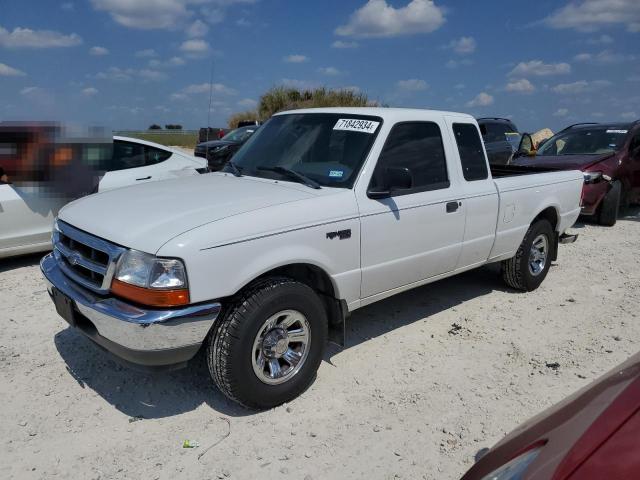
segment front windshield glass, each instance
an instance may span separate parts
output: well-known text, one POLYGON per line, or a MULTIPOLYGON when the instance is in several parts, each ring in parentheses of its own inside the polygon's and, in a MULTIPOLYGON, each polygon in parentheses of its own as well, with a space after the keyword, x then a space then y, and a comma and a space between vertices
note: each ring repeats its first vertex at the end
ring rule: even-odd
POLYGON ((234 130, 225 135, 222 139, 223 140, 237 142, 241 142, 245 140, 254 133, 258 126, 254 127, 242 127, 234 130))
POLYGON ((611 153, 618 150, 623 146, 627 132, 627 128, 616 127, 596 126, 598 127, 579 128, 571 129, 556 135, 550 139, 538 150, 537 155, 543 156, 566 155, 591 155, 611 153))
MULTIPOLYGON (((299 173, 323 186, 351 188, 382 124, 382 119, 378 117, 348 114, 317 113, 276 115, 261 127, 233 157, 233 162, 240 170, 243 175, 290 181, 291 177, 272 169, 284 168, 299 173)), ((231 167, 226 167, 223 171, 232 171, 231 167)))

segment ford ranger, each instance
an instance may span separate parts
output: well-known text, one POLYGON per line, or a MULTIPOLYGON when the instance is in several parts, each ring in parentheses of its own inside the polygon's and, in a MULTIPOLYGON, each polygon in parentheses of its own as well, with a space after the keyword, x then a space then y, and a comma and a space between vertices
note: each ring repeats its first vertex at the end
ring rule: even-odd
POLYGON ((257 131, 220 172, 98 193, 66 205, 59 213, 53 236, 54 251, 42 259, 41 268, 57 312, 72 326, 121 359, 141 366, 171 368, 183 366, 200 351, 205 355, 213 381, 226 396, 250 408, 268 408, 293 399, 311 384, 322 358, 330 325, 342 325, 350 312, 390 296, 491 262, 501 262, 504 281, 515 289, 530 291, 540 286, 557 254, 558 241, 575 239, 564 232, 577 220, 583 177, 580 171, 553 171, 511 166, 489 167, 476 120, 470 115, 426 110, 382 108, 331 108, 290 111, 275 115, 257 131))

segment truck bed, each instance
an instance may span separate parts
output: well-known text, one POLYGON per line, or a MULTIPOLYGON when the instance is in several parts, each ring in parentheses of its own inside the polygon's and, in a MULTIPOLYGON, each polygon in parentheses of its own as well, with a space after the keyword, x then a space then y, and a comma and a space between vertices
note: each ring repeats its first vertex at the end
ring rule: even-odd
POLYGON ((555 168, 530 166, 514 165, 504 165, 490 164, 490 170, 493 178, 498 178, 543 173, 558 171, 559 170, 555 168))

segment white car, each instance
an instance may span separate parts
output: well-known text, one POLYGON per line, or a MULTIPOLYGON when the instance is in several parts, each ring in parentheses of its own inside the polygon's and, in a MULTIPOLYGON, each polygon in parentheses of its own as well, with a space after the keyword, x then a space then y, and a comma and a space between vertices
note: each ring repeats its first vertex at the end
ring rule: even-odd
MULTIPOLYGON (((61 207, 70 201, 50 191, 46 191, 39 185, 24 185, 0 184, 0 258, 23 254, 51 250, 51 232, 54 219, 61 207)), ((185 176, 198 175, 198 169, 206 169, 206 160, 162 145, 134 138, 113 136, 113 156, 107 164, 102 166, 106 172, 100 179, 98 187, 99 192, 127 186, 185 176)))
POLYGON ((122 189, 81 199, 61 209, 54 235, 54 251, 40 265, 58 313, 81 332, 122 359, 139 365, 172 368, 183 366, 203 347, 214 383, 230 398, 250 407, 268 408, 293 399, 311 383, 322 358, 329 325, 342 325, 350 312, 395 294, 492 262, 502 262, 504 281, 513 288, 530 291, 540 286, 557 254, 559 241, 576 239, 564 233, 578 218, 583 176, 580 171, 545 171, 512 166, 489 167, 476 120, 467 114, 434 111, 385 108, 329 108, 277 113, 254 134, 222 172, 142 187, 122 189))

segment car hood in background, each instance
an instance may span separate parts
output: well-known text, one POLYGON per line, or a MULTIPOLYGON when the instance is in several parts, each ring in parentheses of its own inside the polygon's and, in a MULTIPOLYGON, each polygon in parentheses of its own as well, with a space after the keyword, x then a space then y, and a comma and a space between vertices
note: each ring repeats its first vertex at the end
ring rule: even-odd
POLYGON ((521 157, 513 160, 512 164, 516 165, 540 167, 551 168, 555 168, 565 170, 582 170, 591 165, 611 157, 615 153, 607 153, 596 155, 565 155, 549 156, 521 157))
POLYGON ((154 254, 167 241, 187 231, 221 219, 272 206, 312 198, 316 192, 302 185, 265 180, 252 177, 237 177, 227 174, 214 173, 173 180, 153 182, 114 190, 89 196, 69 204, 60 211, 59 219, 87 232, 123 246, 154 254))
POLYGON ((205 147, 207 148, 218 147, 237 144, 238 142, 229 141, 227 140, 211 140, 213 141, 203 142, 198 144, 197 147, 205 147))

